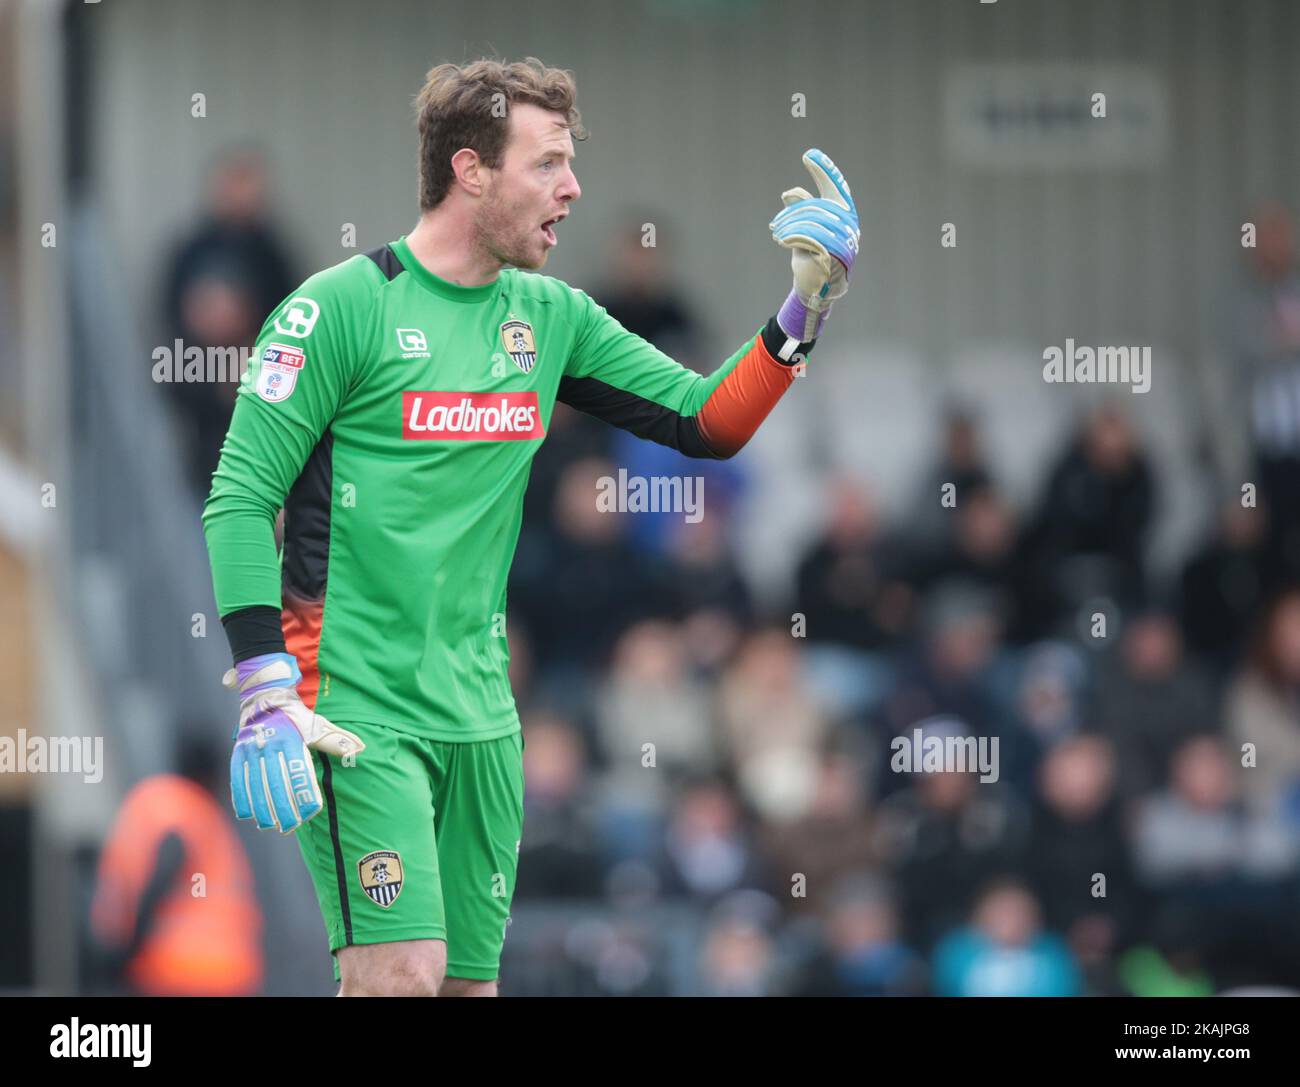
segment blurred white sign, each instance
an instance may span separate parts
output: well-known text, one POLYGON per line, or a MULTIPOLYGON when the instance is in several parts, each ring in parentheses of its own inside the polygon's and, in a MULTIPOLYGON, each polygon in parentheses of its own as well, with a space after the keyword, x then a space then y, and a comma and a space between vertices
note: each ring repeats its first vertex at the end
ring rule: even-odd
POLYGON ((958 65, 947 75, 944 105, 945 144, 950 157, 963 165, 994 170, 1151 168, 1163 161, 1168 143, 1168 107, 1166 86, 1148 68, 1132 65, 978 63, 958 65), (1097 116, 1102 106, 1096 95, 1104 95, 1105 116, 1097 116))

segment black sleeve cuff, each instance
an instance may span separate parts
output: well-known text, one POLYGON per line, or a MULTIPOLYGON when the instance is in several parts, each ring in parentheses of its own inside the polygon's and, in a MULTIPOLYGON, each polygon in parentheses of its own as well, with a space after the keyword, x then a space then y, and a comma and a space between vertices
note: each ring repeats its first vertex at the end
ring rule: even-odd
POLYGON ((783 358, 781 353, 785 348, 790 338, 780 327, 776 315, 773 315, 762 331, 761 336, 765 346, 772 358, 784 365, 791 366, 804 359, 815 346, 816 340, 801 342, 788 358, 783 358))
POLYGON ((227 636, 235 663, 266 653, 287 652, 281 622, 280 610, 270 606, 252 606, 226 614, 221 620, 227 636))

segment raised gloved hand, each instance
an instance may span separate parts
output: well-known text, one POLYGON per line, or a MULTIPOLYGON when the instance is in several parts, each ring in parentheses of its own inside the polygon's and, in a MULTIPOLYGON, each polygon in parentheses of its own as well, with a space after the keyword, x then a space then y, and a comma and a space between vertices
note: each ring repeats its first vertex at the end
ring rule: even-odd
POLYGON ((791 251, 794 287, 776 317, 783 332, 793 340, 807 342, 818 338, 834 301, 846 294, 860 239, 858 214, 848 184, 831 159, 818 149, 810 149, 801 158, 817 185, 818 198, 800 186, 782 193, 785 208, 770 223, 773 239, 791 251))
POLYGON ((276 829, 289 834, 318 813, 323 806, 318 782, 308 747, 339 757, 363 751, 365 744, 354 734, 338 727, 305 706, 295 689, 302 676, 295 658, 287 653, 270 653, 244 660, 225 673, 222 685, 240 691, 240 716, 231 763, 232 802, 237 819, 255 819, 259 829, 276 829))

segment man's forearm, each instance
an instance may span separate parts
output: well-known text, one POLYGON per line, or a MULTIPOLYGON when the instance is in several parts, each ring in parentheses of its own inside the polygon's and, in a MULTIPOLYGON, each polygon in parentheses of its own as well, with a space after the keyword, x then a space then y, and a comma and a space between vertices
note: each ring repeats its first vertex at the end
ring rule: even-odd
POLYGON ((218 610, 236 662, 264 653, 285 651, 284 637, 280 625, 280 569, 274 534, 274 512, 269 513, 262 503, 219 483, 204 511, 203 522, 218 610))
POLYGON ((789 340, 774 316, 755 339, 753 344, 709 396, 697 414, 701 437, 719 458, 731 457, 747 443, 798 374, 797 365, 803 361, 815 342, 796 343, 788 358, 780 357, 789 340))
POLYGON ((222 615, 221 619, 232 653, 232 661, 236 664, 264 654, 287 652, 281 617, 281 609, 264 605, 255 605, 222 615))

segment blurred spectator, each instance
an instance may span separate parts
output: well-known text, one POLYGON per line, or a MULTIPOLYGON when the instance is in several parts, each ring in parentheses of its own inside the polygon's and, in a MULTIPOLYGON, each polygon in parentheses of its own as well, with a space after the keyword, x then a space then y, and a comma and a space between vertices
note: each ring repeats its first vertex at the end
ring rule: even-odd
POLYGON ((918 646, 899 658, 897 685, 885 704, 885 721, 892 735, 907 730, 916 720, 943 715, 962 719, 974 735, 994 735, 1000 731, 995 702, 995 674, 1001 664, 1000 621, 995 599, 981 589, 953 584, 932 593, 925 602, 922 636, 918 646))
POLYGON ((1135 830, 1136 859, 1139 873, 1150 887, 1194 893, 1196 889, 1239 877, 1266 879, 1290 873, 1294 869, 1299 844, 1283 825, 1252 812, 1241 803, 1239 781, 1219 739, 1205 735, 1187 741, 1173 755, 1169 786, 1145 800, 1139 812, 1135 830))
POLYGON ((1013 663, 996 677, 997 718, 1003 721, 1001 755, 1004 779, 1027 794, 1034 790, 1036 773, 1044 753, 1075 734, 1082 725, 1090 680, 1089 663, 1080 647, 1063 642, 1046 641, 1032 644, 1017 654, 1013 663))
POLYGON ((616 429, 611 439, 611 456, 620 469, 626 470, 628 478, 688 480, 698 498, 703 516, 699 522, 687 523, 681 510, 639 511, 629 524, 629 542, 637 549, 659 557, 668 556, 676 541, 701 531, 706 521, 724 539, 730 532, 733 511, 745 492, 747 480, 743 460, 714 460, 691 458, 673 448, 640 438, 628 431, 616 429))
POLYGON ((796 609, 806 617, 808 639, 813 642, 830 642, 856 649, 869 650, 887 647, 905 631, 912 615, 913 595, 904 578, 904 548, 885 536, 878 507, 873 496, 854 481, 839 478, 829 486, 829 516, 824 535, 814 543, 800 563, 797 573, 796 609))
POLYGON ((1267 509, 1243 507, 1240 492, 1233 491, 1221 506, 1216 534, 1187 562, 1182 574, 1182 625, 1190 649, 1200 654, 1221 673, 1237 663, 1243 651, 1251 626, 1265 602, 1266 594, 1279 578, 1277 564, 1267 545, 1267 509))
POLYGON ((993 490, 992 477, 981 442, 976 419, 968 410, 959 405, 950 405, 942 421, 943 432, 939 460, 926 476, 908 520, 909 532, 926 546, 945 545, 950 541, 953 509, 942 505, 940 499, 947 484, 954 487, 958 511, 975 492, 993 490))
POLYGON ((727 897, 713 909, 700 958, 701 987, 705 995, 758 997, 778 994, 778 960, 773 935, 780 921, 780 907, 770 896, 756 891, 739 891, 727 897))
POLYGON ((825 947, 807 965, 797 983, 795 996, 915 996, 925 992, 926 972, 923 960, 900 939, 897 906, 885 885, 871 877, 847 875, 839 881, 828 904, 825 947))
POLYGON ((524 803, 525 814, 515 895, 518 899, 596 897, 603 892, 604 870, 601 862, 584 746, 581 736, 569 721, 555 714, 540 712, 525 717, 523 764, 526 783, 524 803))
POLYGON ((627 513, 602 510, 597 501, 601 478, 612 478, 614 470, 610 462, 592 458, 576 461, 566 468, 555 491, 553 516, 547 529, 531 538, 527 549, 518 549, 511 575, 511 602, 526 628, 539 669, 548 670, 551 691, 579 698, 621 633, 639 619, 671 614, 676 610, 667 567, 632 552, 625 539, 627 513))
POLYGON ((555 509, 556 491, 569 468, 576 462, 597 459, 604 461, 609 458, 616 429, 557 400, 554 406, 546 437, 534 455, 524 500, 519 552, 526 553, 534 536, 545 538, 555 509))
MULTIPOLYGON (((606 277, 589 292, 624 327, 649 341, 665 354, 697 372, 710 372, 717 366, 704 349, 702 331, 681 290, 672 280, 678 247, 659 214, 645 209, 626 212, 612 234, 613 248, 606 277)), ((707 520, 727 516, 744 489, 746 473, 740 461, 702 461, 620 430, 610 434, 610 457, 631 476, 700 479, 707 520)), ((673 535, 698 531, 701 525, 683 525, 680 513, 650 511, 638 515, 628 526, 628 540, 633 546, 662 556, 669 550, 673 535)), ((714 526, 725 534, 726 525, 714 526)))
POLYGON ((832 886, 843 873, 867 869, 875 860, 865 778, 861 760, 848 752, 831 751, 821 758, 812 806, 801 818, 760 827, 760 842, 776 879, 792 890, 795 876, 802 877, 803 896, 790 898, 791 912, 817 912, 825 906, 832 886))
MULTIPOLYGON (((264 319, 286 298, 296 282, 287 253, 271 223, 266 163, 259 151, 240 148, 225 155, 217 164, 210 179, 207 211, 195 229, 177 245, 168 262, 163 298, 164 316, 169 335, 181 340, 185 348, 251 348, 264 319)), ((233 407, 236 382, 200 382, 167 383, 187 430, 192 480, 197 490, 206 494, 233 407)))
POLYGON ((1259 620, 1246 663, 1230 686, 1226 700, 1227 734, 1239 753, 1245 798, 1258 812, 1285 818, 1294 829, 1300 827, 1300 589, 1291 588, 1274 598, 1259 620), (1252 758, 1244 757, 1249 744, 1252 758))
POLYGON ((711 697, 689 670, 685 644, 676 625, 648 619, 631 627, 616 644, 611 667, 595 694, 597 741, 606 766, 601 781, 601 819, 607 851, 611 861, 646 855, 653 850, 675 791, 688 774, 712 773, 721 767, 712 727, 711 697))
POLYGON ((1300 980, 1300 945, 1293 920, 1300 905, 1295 878, 1299 843, 1293 831, 1274 818, 1253 811, 1240 801, 1239 780, 1219 739, 1201 736, 1186 743, 1175 755, 1170 788, 1144 802, 1135 830, 1138 873, 1155 893, 1160 907, 1179 910, 1193 930, 1189 943, 1201 953, 1212 975, 1222 984, 1272 981, 1285 983, 1300 980))
POLYGON ((241 147, 225 154, 216 164, 209 181, 208 210, 190 235, 179 244, 173 255, 167 284, 166 313, 180 322, 179 331, 186 334, 195 326, 186 318, 185 291, 193 283, 214 272, 245 285, 253 301, 258 327, 296 285, 289 255, 274 226, 269 197, 270 184, 267 163, 260 151, 241 147))
POLYGON ((132 994, 155 996, 256 996, 262 985, 261 917, 250 866, 228 810, 227 758, 204 741, 186 740, 182 746, 179 773, 160 774, 142 780, 127 793, 104 843, 90 919, 100 957, 97 972, 111 984, 124 985, 132 994))
POLYGON ((1172 616, 1154 608, 1136 615, 1121 637, 1118 655, 1101 665, 1097 685, 1097 697, 1090 717, 1095 727, 1115 745, 1121 769, 1121 791, 1128 800, 1163 786, 1172 753, 1187 737, 1217 730, 1217 705, 1208 679, 1184 658, 1181 633, 1172 616))
POLYGON ((649 209, 625 211, 619 224, 608 234, 613 243, 609 269, 600 285, 591 291, 592 297, 626 328, 636 333, 682 364, 700 371, 704 361, 702 331, 681 290, 671 280, 678 253, 674 237, 661 215, 649 209))
POLYGON ((603 996, 666 996, 666 981, 662 973, 662 964, 656 961, 653 936, 640 926, 630 923, 612 926, 599 925, 591 926, 592 934, 599 937, 590 941, 589 946, 575 948, 580 960, 588 963, 599 991, 603 996))
POLYGON ((1039 773, 1040 795, 1034 813, 1025 872, 1042 905, 1045 921, 1051 928, 1063 932, 1076 958, 1096 987, 1108 987, 1107 966, 1117 947, 1128 938, 1137 905, 1135 883, 1122 818, 1115 791, 1115 751, 1104 738, 1089 735, 1066 741, 1046 755, 1039 773))
MULTIPOLYGON (((667 533, 665 554, 673 565, 677 607, 684 616, 707 612, 723 622, 730 622, 737 631, 754 619, 754 607, 748 585, 739 568, 736 557, 727 537, 728 513, 714 505, 698 523, 686 523, 680 519, 667 533)), ((735 646, 737 639, 734 635, 725 641, 726 646, 735 646)))
POLYGON ((1010 625, 1016 614, 1016 589, 1018 580, 1017 531, 1013 516, 1006 502, 989 484, 977 484, 960 493, 956 508, 946 510, 948 530, 928 560, 919 565, 919 579, 923 588, 954 583, 972 584, 988 592, 996 599, 998 608, 1010 625))
POLYGON ((767 889, 769 879, 743 818, 734 793, 719 779, 705 779, 686 787, 677 802, 660 861, 661 883, 665 896, 672 898, 688 897, 708 904, 738 889, 767 889))
POLYGON ((1113 404, 1097 409, 1086 418, 1079 433, 1050 474, 1024 538, 1022 557, 1027 601, 1033 604, 1027 634, 1072 633, 1058 629, 1074 617, 1076 609, 1091 597, 1108 596, 1125 606, 1144 597, 1144 546, 1155 503, 1151 470, 1128 420, 1113 404))
POLYGON ((727 754, 745 800, 766 820, 783 821, 799 818, 810 810, 815 793, 819 752, 830 727, 806 685, 796 641, 784 628, 769 628, 756 632, 741 648, 735 660, 725 673, 720 684, 719 708, 727 754))
POLYGON ((712 684, 724 666, 735 654, 750 628, 748 624, 739 622, 732 613, 719 607, 701 606, 687 614, 680 625, 679 630, 692 670, 712 684))
MULTIPOLYGON (((545 935, 530 958, 503 957, 503 963, 511 962, 509 971, 503 964, 503 976, 516 977, 518 972, 533 975, 526 991, 530 995, 578 996, 667 996, 667 981, 654 933, 642 925, 631 922, 612 923, 602 918, 585 917, 567 925, 559 925, 545 935)), ((512 950, 508 939, 503 950, 509 954, 512 950)))
POLYGON ((1059 936, 1043 928, 1038 904, 1031 893, 1019 883, 996 883, 981 895, 969 925, 953 931, 941 941, 933 956, 934 992, 943 996, 1073 996, 1081 993, 1081 978, 1066 943, 1059 936))
POLYGON ((877 823, 876 844, 899 889, 907 940, 926 949, 945 931, 962 921, 978 888, 992 877, 1021 870, 1029 831, 1028 813, 1011 791, 999 785, 982 784, 974 773, 942 772, 921 774, 915 784, 892 796, 880 806, 877 823))
POLYGON ((1246 401, 1238 417, 1249 419, 1249 431, 1262 496, 1272 513, 1270 525, 1277 551, 1283 555, 1292 574, 1300 573, 1300 328, 1300 277, 1296 265, 1295 223, 1290 210, 1277 203, 1266 203, 1254 209, 1251 217, 1256 229, 1255 247, 1246 249, 1247 277, 1236 292, 1231 328, 1232 369, 1241 376, 1237 383, 1246 401))

